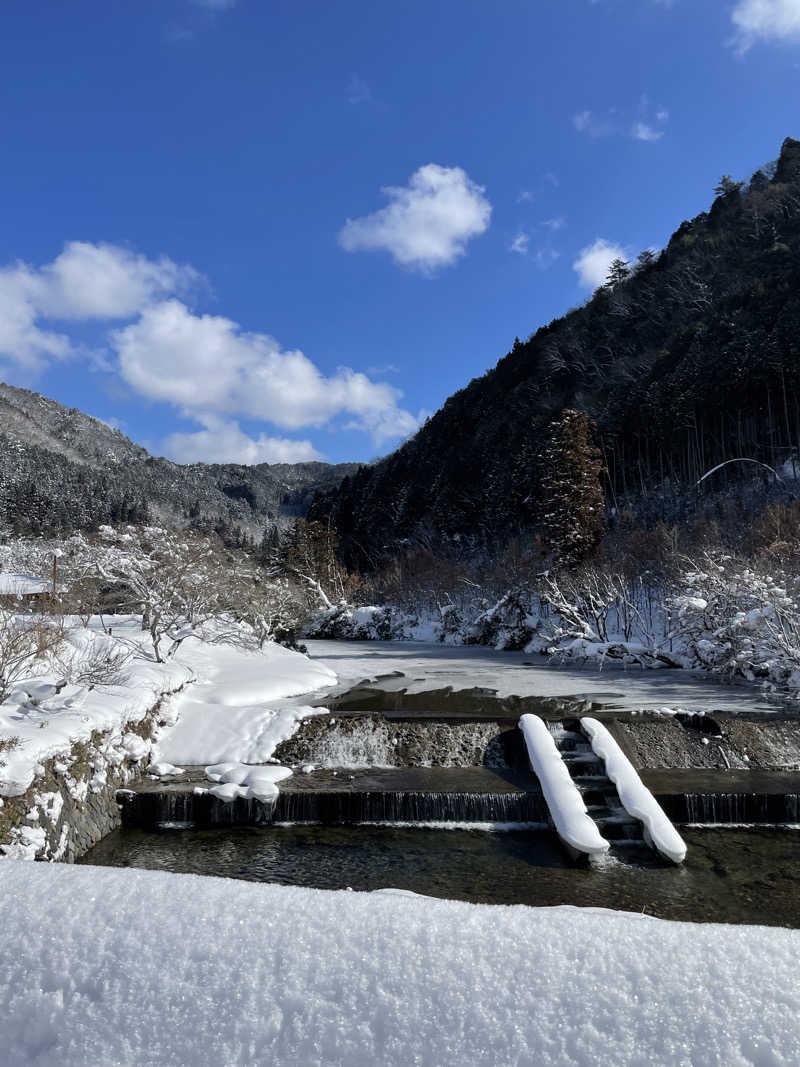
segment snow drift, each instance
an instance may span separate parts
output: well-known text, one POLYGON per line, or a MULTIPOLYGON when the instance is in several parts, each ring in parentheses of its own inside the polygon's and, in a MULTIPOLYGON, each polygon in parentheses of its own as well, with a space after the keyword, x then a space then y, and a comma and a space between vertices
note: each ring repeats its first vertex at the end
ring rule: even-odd
POLYGON ((174 1067, 195 1064, 375 1067, 553 1064, 562 1067, 635 1064, 787 1067, 800 1061, 800 984, 795 980, 800 931, 753 927, 675 923, 603 910, 485 906, 386 892, 370 894, 313 890, 156 872, 10 863, 0 866, 0 912, 4 933, 0 949, 0 1058, 6 1067, 107 1065, 174 1067))

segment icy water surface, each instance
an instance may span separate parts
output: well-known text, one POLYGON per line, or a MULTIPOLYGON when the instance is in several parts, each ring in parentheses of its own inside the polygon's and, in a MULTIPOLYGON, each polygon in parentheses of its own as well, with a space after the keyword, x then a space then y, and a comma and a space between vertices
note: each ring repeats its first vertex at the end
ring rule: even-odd
POLYGON ((129 829, 113 832, 79 862, 89 864, 154 869, 330 889, 371 890, 393 886, 432 896, 498 904, 597 906, 639 912, 675 920, 760 924, 800 927, 800 830, 682 829, 690 850, 683 867, 665 866, 643 848, 621 849, 599 867, 584 869, 569 866, 553 834, 535 831, 489 832, 372 826, 338 827, 290 826, 215 830, 166 830, 155 832, 129 829))

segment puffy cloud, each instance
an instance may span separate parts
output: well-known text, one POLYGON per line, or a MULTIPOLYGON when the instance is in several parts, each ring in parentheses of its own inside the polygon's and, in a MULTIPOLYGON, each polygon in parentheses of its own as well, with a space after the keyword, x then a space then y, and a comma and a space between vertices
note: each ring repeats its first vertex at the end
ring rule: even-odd
POLYGON ((578 276, 581 286, 594 289, 605 283, 609 268, 613 260, 618 258, 623 259, 627 258, 625 250, 618 244, 599 237, 590 245, 583 248, 572 265, 578 276))
POLYGON ((198 282, 200 277, 192 268, 178 265, 165 256, 156 261, 113 245, 70 242, 56 259, 40 271, 36 280, 36 303, 42 315, 52 318, 69 319, 109 319, 130 317, 158 297, 190 288, 198 282))
POLYGON ((115 245, 71 241, 54 261, 37 269, 21 262, 0 269, 0 356, 31 371, 39 370, 51 360, 68 358, 79 350, 65 334, 43 326, 43 321, 108 320, 130 318, 158 297, 192 288, 201 276, 189 267, 181 266, 166 257, 152 260, 115 245))
POLYGON ((287 429, 322 425, 341 413, 353 416, 349 425, 369 432, 377 443, 407 435, 417 428, 417 420, 397 404, 402 393, 389 385, 372 382, 366 375, 343 367, 328 378, 301 351, 284 351, 269 335, 243 332, 235 322, 220 316, 196 315, 175 298, 145 309, 137 321, 112 333, 112 342, 118 353, 121 374, 138 392, 153 399, 169 402, 198 417, 207 413, 244 416, 268 421, 287 429))
POLYGON ((382 190, 389 200, 387 206, 367 216, 348 220, 339 235, 340 244, 348 251, 388 250, 398 264, 428 272, 452 263, 463 254, 468 240, 483 233, 488 227, 492 209, 484 194, 485 190, 470 179, 464 170, 458 167, 450 168, 431 163, 419 168, 404 187, 387 187, 382 190))
POLYGON ((735 33, 730 43, 740 52, 745 52, 759 40, 769 41, 782 40, 800 40, 800 0, 739 0, 731 12, 731 19, 735 28, 735 33))
POLYGON ((191 463, 195 462, 252 464, 263 463, 291 463, 322 459, 310 441, 267 436, 262 433, 255 439, 242 431, 235 420, 228 421, 206 416, 204 429, 194 432, 170 434, 162 443, 163 452, 178 463, 191 463))
POLYGON ((237 324, 221 316, 195 314, 176 296, 198 285, 200 274, 167 258, 151 259, 114 245, 72 242, 51 262, 38 268, 19 263, 0 269, 0 363, 12 364, 30 379, 54 361, 80 357, 109 372, 117 371, 139 395, 175 405, 204 428, 195 433, 175 434, 169 440, 172 455, 195 458, 207 456, 253 462, 316 458, 312 443, 269 436, 248 437, 238 426, 236 418, 251 418, 291 430, 327 424, 339 416, 350 427, 369 433, 377 445, 408 436, 416 430, 419 422, 399 405, 401 391, 343 366, 327 377, 301 351, 285 351, 268 334, 244 332, 237 324), (97 321, 115 326, 108 335, 111 349, 90 350, 77 341, 76 325, 97 321))

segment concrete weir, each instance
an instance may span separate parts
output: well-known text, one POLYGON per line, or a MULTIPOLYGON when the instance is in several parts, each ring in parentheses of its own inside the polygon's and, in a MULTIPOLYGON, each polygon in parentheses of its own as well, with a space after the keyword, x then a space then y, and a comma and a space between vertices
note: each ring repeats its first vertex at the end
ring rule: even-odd
MULTIPOLYGON (((379 710, 350 706, 305 721, 293 737, 278 747, 274 758, 295 770, 281 785, 274 804, 242 799, 227 803, 210 794, 203 767, 190 768, 179 778, 166 781, 147 780, 118 793, 123 825, 149 828, 180 825, 203 827, 276 825, 284 823, 338 825, 373 823, 544 827, 552 822, 541 786, 530 766, 514 709, 498 708, 487 694, 480 708, 475 697, 467 708, 425 709, 417 699, 412 708, 403 708, 401 694, 392 693, 392 706, 379 710)), ((625 714, 604 718, 605 724, 667 816, 676 824, 779 824, 799 821, 800 772, 776 766, 747 766, 743 745, 760 754, 800 750, 800 720, 757 723, 719 717, 662 718, 625 714)), ((629 817, 580 728, 581 713, 595 710, 569 701, 558 720, 548 706, 549 725, 594 822, 613 849, 643 846, 641 823, 629 817)))
POLYGON ((481 767, 438 768, 409 767, 385 769, 322 770, 297 775, 281 783, 279 796, 273 805, 241 798, 227 804, 205 791, 199 768, 179 781, 166 784, 145 781, 134 790, 121 790, 118 795, 124 825, 154 827, 165 824, 190 823, 199 827, 293 823, 350 824, 378 822, 405 823, 525 824, 547 826, 549 811, 534 776, 528 773, 501 772, 481 767))

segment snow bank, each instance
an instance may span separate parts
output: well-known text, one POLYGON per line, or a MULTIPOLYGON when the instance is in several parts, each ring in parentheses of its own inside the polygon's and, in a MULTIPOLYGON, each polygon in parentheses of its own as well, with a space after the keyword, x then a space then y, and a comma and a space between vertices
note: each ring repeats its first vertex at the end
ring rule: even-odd
POLYGON ((683 840, 650 791, 642 782, 636 771, 604 725, 592 717, 582 717, 581 726, 590 739, 593 751, 604 761, 607 775, 615 783, 622 805, 630 815, 642 822, 653 846, 662 854, 677 864, 684 860, 687 849, 683 840))
POLYGON ((519 725, 524 737, 532 768, 538 777, 557 831, 564 841, 578 851, 589 854, 599 854, 608 850, 609 844, 601 835, 596 825, 589 815, 582 798, 544 722, 537 715, 525 714, 520 719, 519 725))
POLYGON ((5 1067, 84 1067, 88 1064, 173 1067, 195 1064, 381 1067, 550 1064, 565 1067, 632 1064, 787 1067, 800 1061, 800 986, 796 977, 800 932, 756 927, 683 924, 604 910, 483 906, 387 892, 373 894, 322 891, 146 871, 8 863, 0 868, 0 915, 4 933, 0 946, 0 1057, 5 1067))
MULTIPOLYGON (((92 689, 71 684, 58 688, 59 677, 44 675, 20 681, 0 706, 0 739, 17 739, 0 756, 0 795, 19 796, 30 787, 46 760, 68 753, 76 742, 88 742, 95 731, 115 731, 119 734, 125 724, 140 722, 165 693, 178 689, 193 677, 193 669, 181 659, 158 664, 142 652, 147 635, 142 635, 139 619, 132 617, 118 617, 113 624, 113 639, 93 629, 66 633, 67 640, 75 644, 77 651, 92 644, 112 648, 129 647, 140 652, 126 667, 129 678, 125 684, 92 689)), ((116 738, 120 751, 132 756, 131 745, 141 746, 140 756, 146 755, 148 743, 134 734, 116 738)))
POLYGON ((291 697, 334 686, 337 674, 325 665, 278 645, 268 645, 256 653, 224 646, 207 647, 193 642, 187 650, 181 650, 181 659, 188 660, 197 675, 197 682, 175 702, 177 722, 162 733, 156 747, 156 759, 174 764, 259 763, 266 761, 280 742, 292 736, 300 720, 313 715, 327 714, 327 710, 301 705, 275 703, 291 697))

